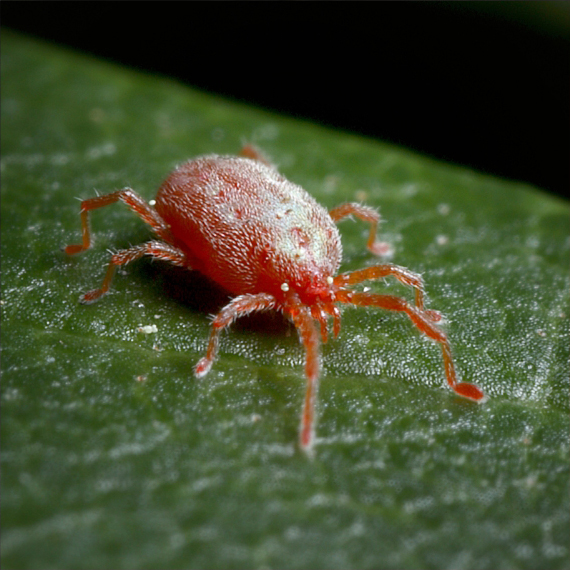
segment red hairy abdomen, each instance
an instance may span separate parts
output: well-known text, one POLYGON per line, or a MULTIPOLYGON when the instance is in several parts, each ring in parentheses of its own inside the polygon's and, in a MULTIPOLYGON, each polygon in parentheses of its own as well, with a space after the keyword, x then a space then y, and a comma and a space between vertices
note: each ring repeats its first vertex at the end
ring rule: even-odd
POLYGON ((283 282, 291 283, 297 287, 304 287, 313 280, 336 274, 342 254, 338 232, 327 211, 300 187, 288 181, 274 169, 260 162, 250 159, 212 155, 193 160, 181 166, 168 177, 158 191, 155 208, 164 220, 169 224, 177 246, 185 252, 192 268, 201 272, 235 294, 267 292, 279 297, 283 282))

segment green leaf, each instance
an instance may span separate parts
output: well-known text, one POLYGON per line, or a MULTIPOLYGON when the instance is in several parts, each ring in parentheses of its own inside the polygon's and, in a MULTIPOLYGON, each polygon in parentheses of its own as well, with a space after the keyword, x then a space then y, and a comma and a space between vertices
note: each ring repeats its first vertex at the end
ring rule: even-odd
MULTIPOLYGON (((470 568, 567 568, 569 563, 569 440, 570 206, 536 189, 418 156, 402 149, 290 119, 200 93, 169 80, 133 72, 3 31, 1 76, 2 258, 2 567, 7 568, 225 568, 470 568), (294 331, 278 317, 241 320, 223 337, 220 354, 209 376, 197 382, 192 368, 204 351, 210 320, 226 298, 197 276, 159 263, 140 261, 117 274, 110 294, 92 306, 78 305, 79 294, 100 285, 111 249, 148 240, 151 232, 123 206, 115 205, 93 213, 94 248, 77 258, 66 257, 59 248, 80 239, 79 199, 130 185, 149 200, 174 165, 200 153, 236 154, 245 139, 263 147, 290 180, 300 184, 326 206, 360 199, 382 211, 381 239, 394 246, 394 262, 424 274, 429 307, 443 312, 459 375, 483 388, 490 398, 481 406, 459 399, 446 389, 439 347, 421 336, 405 316, 368 309, 346 308, 341 335, 324 346, 315 459, 309 460, 297 447, 299 417, 304 393, 303 352, 294 331), (157 333, 143 335, 138 328, 156 324, 157 333)), ((368 227, 359 221, 340 224, 344 246, 343 272, 377 263, 364 247, 368 227)), ((368 284, 373 290, 411 296, 405 288, 389 280, 368 284)))

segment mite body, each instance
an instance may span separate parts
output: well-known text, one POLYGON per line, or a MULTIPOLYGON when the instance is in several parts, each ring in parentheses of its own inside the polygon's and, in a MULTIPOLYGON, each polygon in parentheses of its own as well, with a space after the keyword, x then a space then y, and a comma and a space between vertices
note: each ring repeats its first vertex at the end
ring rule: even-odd
POLYGON ((394 264, 382 264, 347 273, 337 274, 342 258, 342 246, 336 222, 352 215, 370 224, 367 246, 374 254, 382 249, 375 239, 379 215, 373 208, 354 203, 343 204, 328 211, 299 186, 288 181, 251 146, 246 146, 240 157, 211 155, 197 158, 178 167, 161 185, 153 208, 130 188, 83 201, 81 207, 83 244, 66 246, 65 252, 72 255, 90 248, 89 211, 119 201, 124 202, 152 228, 158 239, 114 253, 101 288, 85 293, 82 303, 92 303, 108 291, 115 268, 147 255, 202 273, 235 296, 214 318, 206 354, 196 365, 195 375, 201 377, 208 373, 216 357, 220 332, 238 317, 257 311, 274 310, 282 312, 295 326, 306 352, 305 371, 307 385, 300 430, 300 446, 308 453, 312 452, 315 430, 315 406, 319 375, 319 341, 327 342, 329 317, 333 319, 333 332, 336 337, 340 330, 339 304, 370 306, 406 313, 419 330, 441 346, 447 383, 459 395, 478 402, 484 398, 483 392, 472 384, 457 381, 448 340, 437 324, 441 315, 424 307, 423 285, 420 276, 394 264), (392 276, 415 291, 415 303, 411 304, 399 297, 351 290, 353 284, 392 276))

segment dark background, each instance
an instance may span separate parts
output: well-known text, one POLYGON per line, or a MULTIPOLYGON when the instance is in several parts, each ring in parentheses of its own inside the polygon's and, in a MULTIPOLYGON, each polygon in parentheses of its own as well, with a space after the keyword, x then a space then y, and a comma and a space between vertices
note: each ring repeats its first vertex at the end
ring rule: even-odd
POLYGON ((173 77, 200 89, 341 129, 401 145, 449 162, 466 165, 499 176, 528 182, 565 197, 570 187, 570 3, 562 2, 363 2, 177 2, 31 2, 1 2, 1 25, 135 68, 173 77))

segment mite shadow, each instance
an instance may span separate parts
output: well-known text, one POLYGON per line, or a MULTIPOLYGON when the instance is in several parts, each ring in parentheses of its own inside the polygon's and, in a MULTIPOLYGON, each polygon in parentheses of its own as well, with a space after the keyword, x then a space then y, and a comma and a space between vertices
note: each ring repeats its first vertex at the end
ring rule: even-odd
MULTIPOLYGON (((200 273, 166 263, 147 259, 142 259, 128 268, 129 273, 132 273, 132 278, 147 283, 152 290, 156 290, 158 295, 164 295, 191 311, 209 316, 217 314, 232 299, 233 295, 200 273)), ((230 327, 234 330, 241 330, 254 332, 277 337, 291 334, 294 327, 282 314, 276 311, 265 311, 244 316, 237 319, 230 327)))

